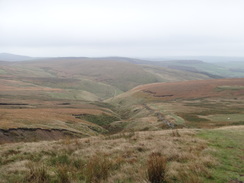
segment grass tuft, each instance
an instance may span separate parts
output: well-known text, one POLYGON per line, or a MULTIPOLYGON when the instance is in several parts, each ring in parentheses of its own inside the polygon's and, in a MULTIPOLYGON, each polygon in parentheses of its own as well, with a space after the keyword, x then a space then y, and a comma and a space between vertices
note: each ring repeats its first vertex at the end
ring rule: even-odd
POLYGON ((112 161, 105 156, 104 154, 98 153, 97 153, 89 159, 87 164, 85 173, 86 175, 86 181, 89 183, 98 183, 102 181, 107 179, 109 175, 109 171, 111 170, 112 166, 112 161))
POLYGON ((174 137, 180 137, 181 136, 178 130, 176 129, 177 130, 172 130, 172 134, 170 134, 174 137))
POLYGON ((67 167, 62 165, 60 165, 59 167, 58 165, 57 172, 56 172, 59 182, 60 183, 69 183, 71 182, 69 176, 68 171, 69 171, 67 167))
POLYGON ((46 169, 47 168, 43 165, 41 166, 37 166, 33 164, 29 164, 28 166, 29 170, 28 174, 25 177, 23 181, 23 182, 32 183, 49 183, 50 181, 50 177, 47 172, 46 169))
POLYGON ((160 154, 162 153, 152 153, 149 157, 147 164, 147 170, 148 180, 152 183, 162 183, 166 182, 165 178, 166 168, 166 164, 167 162, 165 157, 160 154))

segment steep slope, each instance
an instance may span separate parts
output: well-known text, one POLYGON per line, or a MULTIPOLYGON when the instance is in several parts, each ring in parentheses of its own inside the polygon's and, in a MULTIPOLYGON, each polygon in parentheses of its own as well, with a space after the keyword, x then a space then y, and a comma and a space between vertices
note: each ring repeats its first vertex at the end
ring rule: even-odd
POLYGON ((55 140, 68 137, 80 137, 96 135, 107 132, 106 128, 106 124, 115 121, 120 120, 115 113, 109 109, 92 104, 70 101, 66 100, 60 101, 47 101, 28 99, 30 100, 9 100, 5 98, 0 104, 0 143, 26 141, 49 140, 55 140), (99 121, 103 120, 103 124, 99 121))

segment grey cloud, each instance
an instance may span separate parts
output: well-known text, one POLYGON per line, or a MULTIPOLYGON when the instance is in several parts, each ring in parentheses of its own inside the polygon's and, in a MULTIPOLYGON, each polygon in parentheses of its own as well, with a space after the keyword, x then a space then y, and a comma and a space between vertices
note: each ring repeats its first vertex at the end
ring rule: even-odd
POLYGON ((69 55, 80 56, 96 56, 109 55, 132 56, 158 56, 183 54, 184 55, 215 55, 244 56, 244 26, 243 21, 244 13, 243 9, 244 5, 244 1, 240 0, 197 0, 155 0, 151 1, 145 0, 105 0, 101 1, 97 0, 44 0, 40 1, 26 0, 0 0, 0 48, 2 52, 12 52, 18 54, 26 54, 32 56, 65 56, 69 55))

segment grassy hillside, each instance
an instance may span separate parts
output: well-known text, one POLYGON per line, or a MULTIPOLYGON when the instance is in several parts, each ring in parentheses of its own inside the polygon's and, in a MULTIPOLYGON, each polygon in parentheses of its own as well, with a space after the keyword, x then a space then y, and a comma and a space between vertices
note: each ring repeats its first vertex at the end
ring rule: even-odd
POLYGON ((107 132, 104 126, 95 123, 84 118, 78 118, 79 115, 88 115, 97 116, 98 119, 104 116, 114 118, 116 115, 110 109, 98 106, 99 102, 96 104, 90 104, 94 101, 98 101, 100 99, 95 95, 85 91, 73 88, 74 89, 68 89, 56 88, 38 85, 9 78, 10 79, 0 79, 1 84, 0 93, 0 143, 22 141, 31 141, 63 138, 67 136, 71 137, 74 136, 89 136, 107 132), (67 133, 71 133, 75 135, 67 135, 67 133), (42 135, 44 133, 47 135, 42 135))
POLYGON ((243 119, 244 115, 243 111, 244 83, 244 79, 220 79, 216 80, 188 81, 183 82, 163 83, 157 83, 139 86, 114 98, 107 101, 117 106, 117 110, 121 113, 122 118, 124 118, 124 124, 126 127, 136 129, 136 130, 157 129, 174 126, 177 127, 210 127, 234 124, 243 124, 243 119))
POLYGON ((226 79, 213 79, 219 72, 206 68, 211 74, 196 69, 193 62, 191 69, 167 68, 145 64, 137 64, 129 63, 139 61, 121 58, 98 59, 80 58, 57 58, 17 63, 0 62, 0 183, 6 183, 29 182, 33 183, 44 182, 69 183, 73 182, 90 183, 132 183, 136 182, 199 183, 210 183, 243 182, 243 147, 242 143, 244 119, 244 78, 226 79))
POLYGON ((101 133, 105 133, 109 130, 115 132, 123 129, 123 125, 114 125, 114 123, 120 123, 120 115, 113 112, 111 106, 102 102, 103 99, 114 97, 119 94, 141 84, 152 83, 162 81, 182 80, 195 78, 200 79, 205 78, 205 76, 196 74, 194 75, 184 72, 161 68, 157 69, 149 66, 145 67, 118 60, 108 59, 110 60, 81 58, 57 58, 23 62, 0 62, 0 80, 1 84, 0 93, 0 105, 1 109, 0 114, 0 129, 6 131, 1 131, 1 142, 30 141, 50 139, 57 139, 66 137, 65 133, 72 132, 69 136, 87 136, 101 133), (6 137, 11 133, 15 134, 13 138, 6 137), (46 139, 45 135, 50 137, 46 139))
POLYGON ((90 100, 92 94, 98 98, 103 99, 112 97, 139 85, 143 84, 159 82, 178 81, 186 80, 207 79, 212 78, 204 74, 194 73, 183 71, 179 71, 172 69, 168 69, 161 67, 138 65, 124 61, 116 60, 112 60, 80 58, 59 58, 55 59, 47 59, 36 61, 20 62, 4 64, 0 64, 0 77, 3 79, 13 80, 17 82, 21 81, 27 84, 25 85, 31 84, 39 86, 57 89, 58 88, 64 92, 64 98, 75 99, 86 99, 90 100))
POLYGON ((16 64, 15 66, 22 68, 28 68, 30 71, 33 68, 37 68, 45 70, 45 72, 49 73, 57 77, 74 78, 87 78, 114 86, 119 89, 125 91, 139 84, 147 83, 156 82, 156 80, 152 74, 147 73, 140 67, 136 65, 130 63, 98 60, 87 59, 83 60, 77 59, 63 59, 59 60, 53 59, 55 60, 47 60, 32 62, 21 63, 20 65, 16 64))
POLYGON ((179 81, 194 80, 198 80, 211 79, 211 77, 205 74, 189 72, 190 71, 184 71, 162 67, 146 65, 142 65, 143 69, 148 72, 151 73, 156 76, 157 80, 160 82, 170 82, 179 81))
POLYGON ((243 126, 236 128, 224 128, 213 130, 199 130, 191 129, 151 131, 122 133, 114 135, 85 138, 72 140, 68 139, 53 142, 47 141, 31 143, 21 143, 1 145, 0 152, 0 179, 1 183, 28 182, 36 183, 41 181, 50 182, 83 182, 89 183, 93 182, 106 183, 122 182, 127 183, 152 182, 156 180, 163 182, 174 183, 187 183, 191 182, 204 183, 215 183, 238 182, 244 181, 242 174, 243 170, 242 166, 243 146, 240 142, 243 137, 243 126))
POLYGON ((238 109, 243 103, 237 104, 243 92, 243 80, 215 80, 179 82, 173 83, 176 81, 211 79, 211 77, 203 73, 176 70, 167 68, 145 65, 138 65, 125 61, 109 59, 69 58, 57 58, 55 59, 47 59, 36 61, 9 63, 4 62, 0 64, 0 79, 1 83, 0 94, 2 105, 0 129, 15 128, 52 128, 55 126, 59 129, 64 129, 74 131, 78 128, 80 133, 85 134, 95 134, 108 131, 114 133, 119 131, 132 129, 137 130, 157 130, 172 125, 178 125, 178 127, 188 126, 207 127, 226 124, 242 123, 241 119, 243 114, 238 109), (91 113, 77 112, 80 106, 88 111, 98 110, 101 112, 95 114, 91 113), (221 109, 214 112, 208 112, 211 105, 222 108, 221 109), (171 82, 163 84, 150 84, 157 82, 171 82), (102 101, 109 98, 110 105, 102 101), (135 86, 139 86, 127 92, 125 92, 135 86), (189 113, 190 107, 194 112, 189 113), (180 99, 180 103, 175 101, 180 99), (29 117, 31 113, 34 117, 29 117), (232 111, 227 114, 226 111, 232 111), (44 114, 44 118, 40 115, 44 114))

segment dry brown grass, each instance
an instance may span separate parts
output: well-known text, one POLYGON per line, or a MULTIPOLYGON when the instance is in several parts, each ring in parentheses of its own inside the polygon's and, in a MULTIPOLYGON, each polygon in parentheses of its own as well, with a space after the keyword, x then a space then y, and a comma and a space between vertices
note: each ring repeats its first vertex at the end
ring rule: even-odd
POLYGON ((243 113, 242 107, 243 109, 244 78, 236 78, 234 79, 222 79, 198 81, 189 81, 169 83, 158 83, 143 85, 137 87, 108 101, 115 105, 127 121, 129 121, 126 127, 138 130, 152 130, 159 129, 164 127, 161 121, 155 118, 159 112, 164 118, 172 123, 174 123, 177 128, 185 127, 204 128, 210 128, 231 125, 240 125, 244 122, 242 121, 243 113), (221 86, 229 86, 227 87, 221 90, 221 86))
POLYGON ((243 95, 243 89, 235 90, 227 90, 219 91, 218 92, 217 87, 224 86, 244 86, 244 79, 242 78, 236 78, 232 79, 217 79, 211 80, 189 81, 180 82, 164 83, 158 83, 150 84, 139 86, 133 89, 133 90, 140 91, 147 93, 158 99, 163 100, 173 100, 178 98, 183 99, 192 99, 196 98, 213 97, 220 97, 227 96, 231 94, 233 96, 238 96, 243 95))
MULTIPOLYGON (((97 135, 99 131, 100 132, 106 131, 102 127, 95 124, 87 121, 83 119, 79 119, 75 117, 75 115, 86 114, 96 115, 105 114, 111 115, 109 112, 105 112, 101 109, 86 109, 64 108, 45 108, 27 109, 29 108, 21 109, 14 109, 0 109, 0 129, 19 128, 31 128, 36 129, 34 128, 49 129, 63 129, 81 134, 85 136, 97 135)), ((34 140, 22 138, 21 136, 17 137, 15 141, 19 141, 21 137, 23 141, 35 141, 34 136, 35 135, 33 131, 33 138, 34 140)), ((0 142, 5 144, 4 138, 0 142)), ((7 139, 9 137, 3 136, 7 139)), ((14 141, 13 139, 9 141, 14 141)), ((46 140, 48 140, 47 136, 46 140)), ((5 141, 8 142, 8 140, 5 141)), ((44 139, 45 140, 45 136, 44 139)))
POLYGON ((58 165, 57 171, 57 175, 59 183, 69 183, 71 182, 69 176, 69 168, 66 166, 60 165, 59 167, 58 165))
POLYGON ((166 165, 166 158, 161 155, 161 153, 153 153, 151 154, 150 155, 147 164, 147 170, 148 180, 152 183, 162 183, 167 181, 165 181, 166 165))
POLYGON ((50 182, 50 178, 45 167, 43 165, 39 166, 37 166, 33 164, 29 164, 28 166, 29 170, 25 177, 23 182, 34 183, 46 183, 50 182))
POLYGON ((110 159, 104 155, 100 153, 98 153, 89 158, 88 163, 87 162, 85 173, 86 177, 86 181, 89 183, 98 183, 107 179, 109 175, 109 171, 113 168, 113 165, 110 159))
MULTIPOLYGON (((153 160, 152 156, 156 151, 161 155, 153 158, 159 162, 161 161, 163 166, 158 168, 164 176, 165 181, 170 182, 186 182, 189 180, 182 181, 182 170, 185 170, 187 174, 192 175, 191 179, 202 181, 203 178, 211 177, 211 173, 209 172, 209 168, 213 167, 215 163, 215 159, 210 155, 211 149, 209 149, 206 142, 200 139, 195 136, 196 132, 193 130, 188 130, 178 130, 179 135, 172 135, 172 130, 144 132, 131 132, 107 136, 101 136, 79 139, 69 139, 68 144, 66 139, 55 142, 44 142, 28 143, 6 144, 1 146, 0 155, 2 158, 0 170, 1 174, 0 177, 6 175, 12 175, 12 172, 18 172, 18 168, 15 169, 14 164, 16 162, 26 160, 45 165, 48 175, 54 179, 59 175, 60 179, 73 181, 84 180, 91 182, 101 182, 105 183, 124 182, 148 182, 147 169, 148 171, 148 162, 152 164, 153 160), (65 174, 65 169, 69 169, 70 174, 65 174), (18 150, 18 153, 11 153, 13 149, 18 150), (167 160, 167 168, 164 167, 167 160), (49 162, 55 162, 52 164, 49 162)), ((28 174, 27 169, 23 169, 24 174, 28 174)), ((9 179, 5 178, 6 182, 9 179)))

